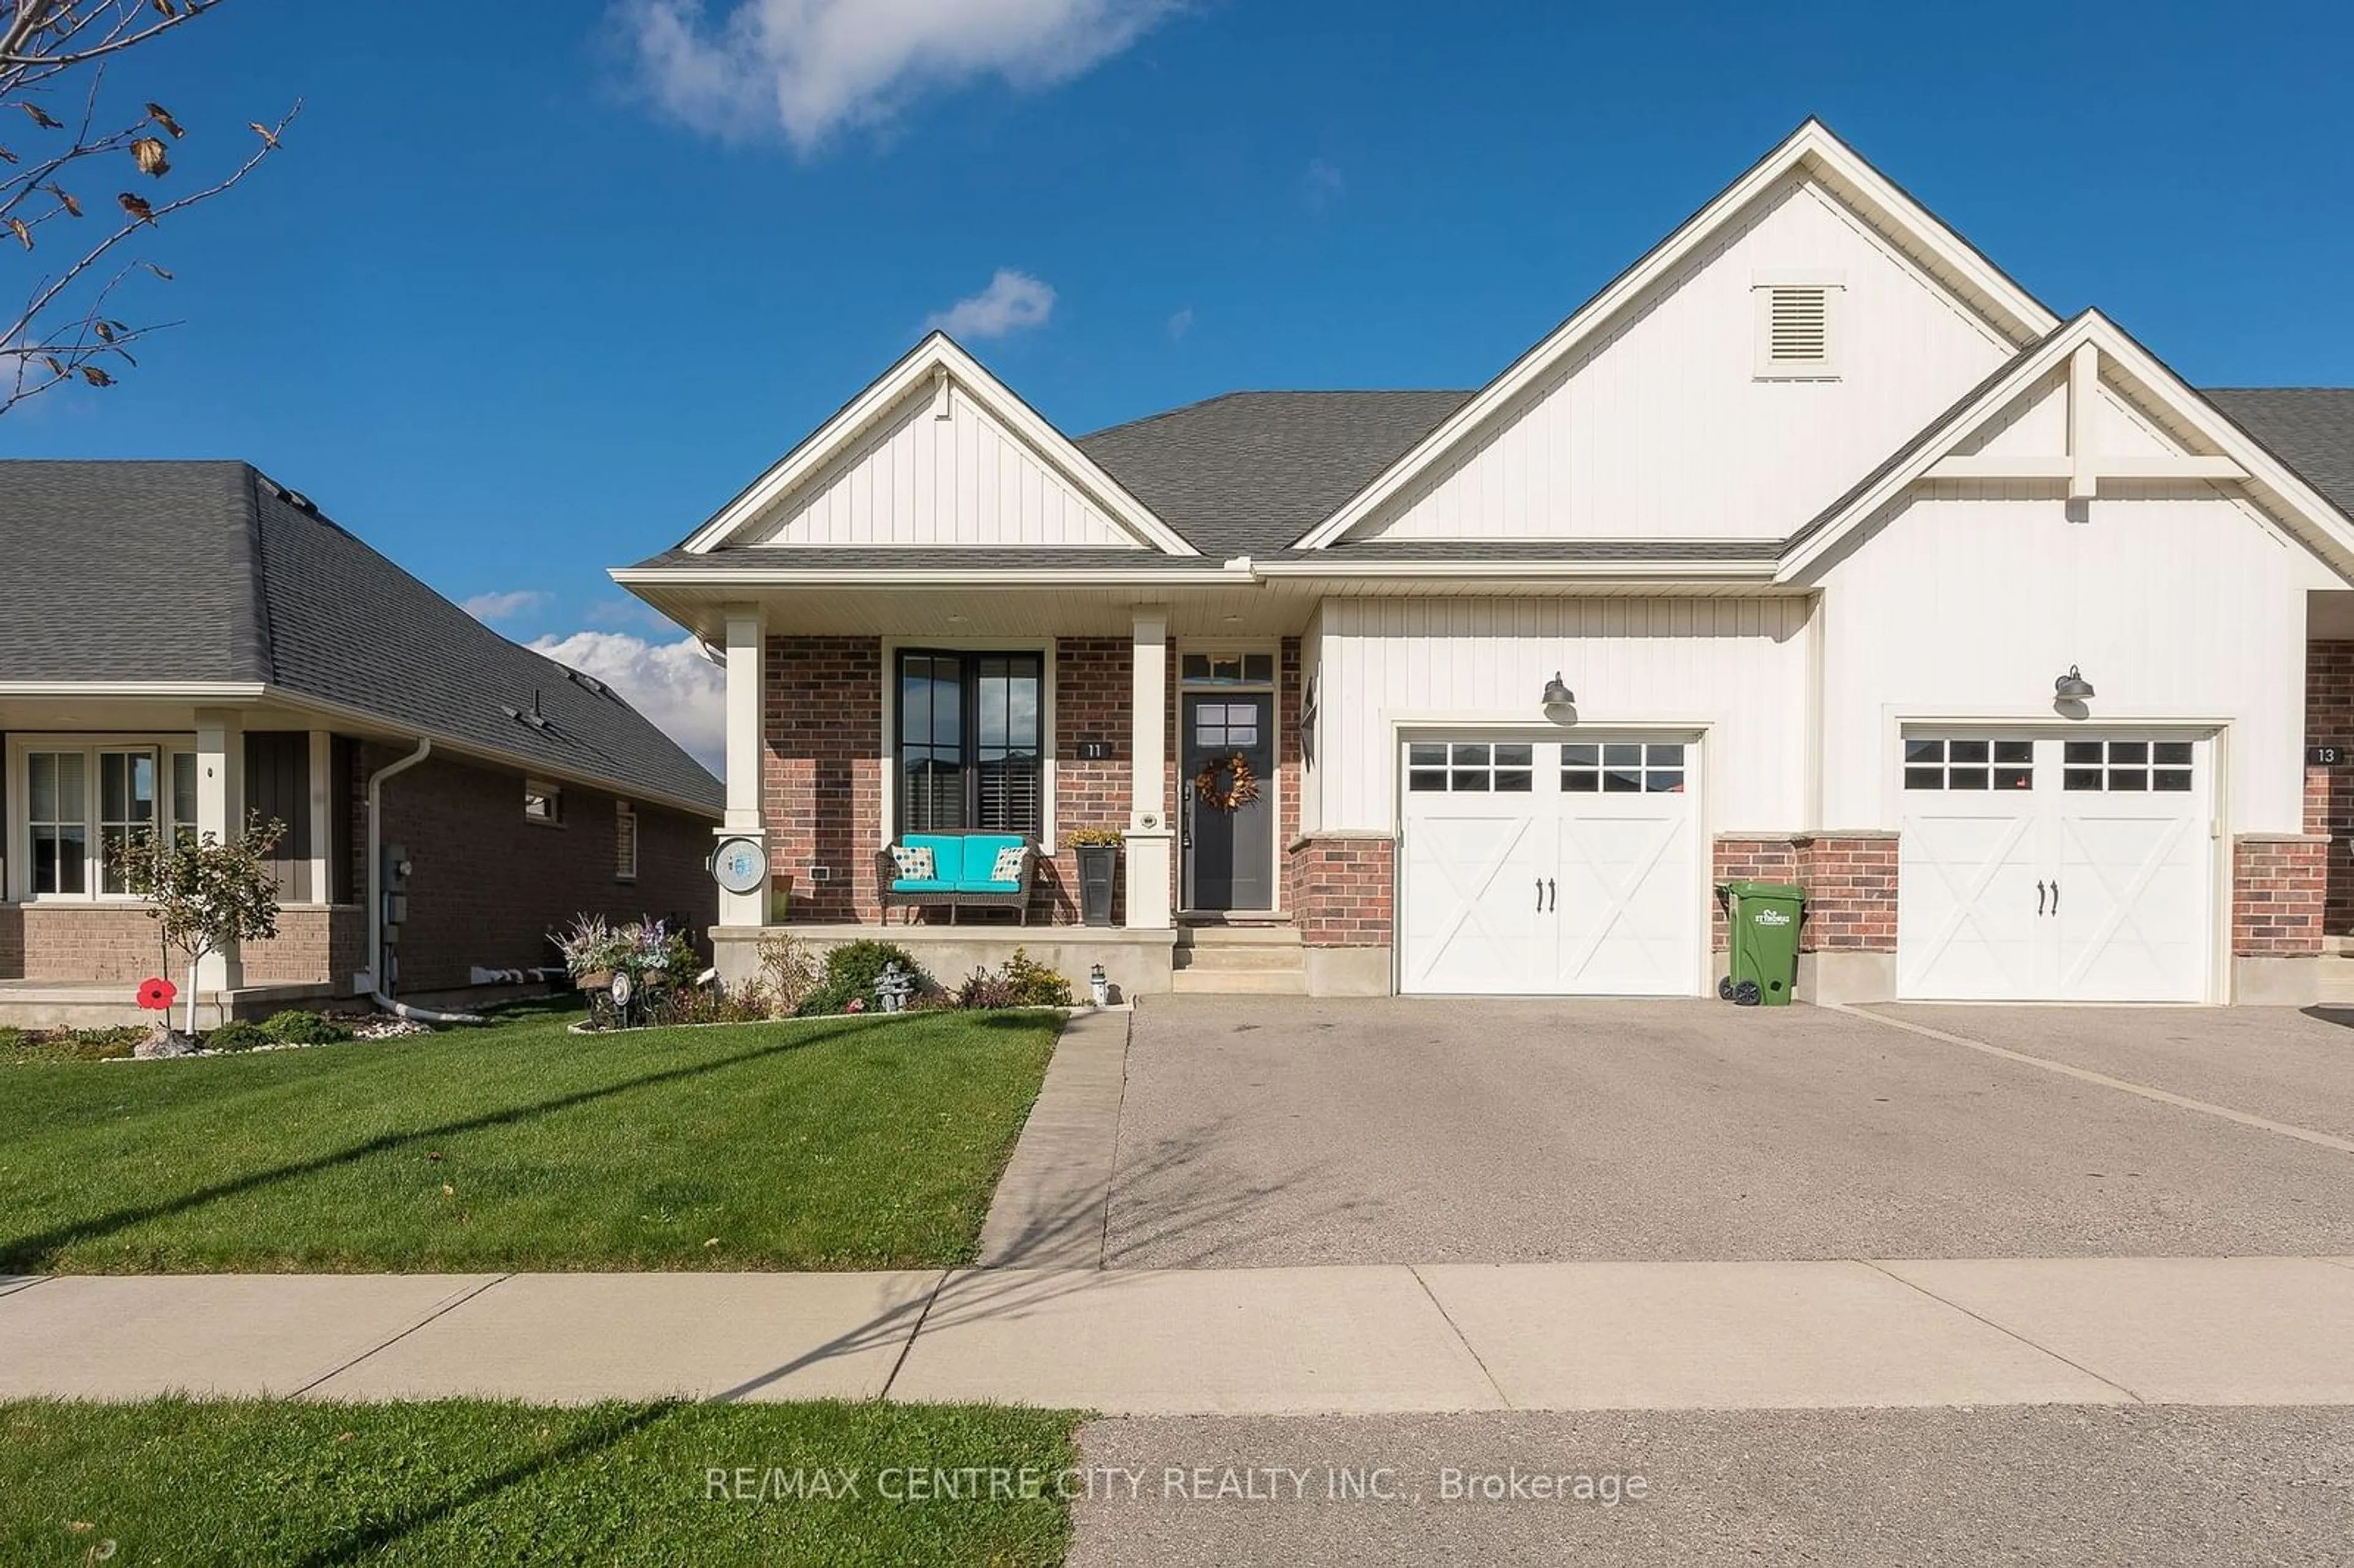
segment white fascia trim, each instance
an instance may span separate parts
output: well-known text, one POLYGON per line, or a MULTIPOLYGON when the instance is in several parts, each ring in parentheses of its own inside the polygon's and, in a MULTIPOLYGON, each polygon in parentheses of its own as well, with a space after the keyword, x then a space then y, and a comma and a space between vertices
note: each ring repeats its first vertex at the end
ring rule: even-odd
POLYGON ((1098 503, 1132 535, 1165 555, 1195 556, 1200 552, 1163 523, 1065 436, 946 334, 936 331, 708 521, 683 547, 703 555, 735 538, 752 522, 818 471, 890 409, 930 386, 937 397, 940 387, 951 383, 1098 503))
POLYGON ((268 688, 258 683, 0 682, 0 697, 38 697, 165 700, 177 699, 249 703, 262 699, 268 688))
POLYGON ((1543 561, 1377 562, 1362 563, 1310 561, 1255 564, 1254 574, 1258 577, 1334 580, 1424 578, 1435 581, 1470 579, 1504 579, 1548 582, 1658 578, 1743 581, 1773 579, 1777 569, 1775 560, 1738 562, 1603 561, 1547 563, 1543 561))
POLYGON ((327 718, 355 728, 401 740, 430 738, 437 757, 443 753, 514 768, 528 776, 578 786, 640 804, 651 804, 717 823, 725 818, 723 810, 650 789, 521 754, 498 750, 302 693, 270 686, 264 690, 270 701, 327 718))
POLYGON ((2089 308, 2021 359, 1967 408, 1952 416, 1929 440, 1784 558, 1776 580, 1791 582, 1861 523, 1935 470, 1961 441, 2036 381, 2052 374, 2082 347, 2089 345, 2140 383, 2153 399, 2215 445, 2253 481, 2274 490, 2301 519, 2340 552, 2340 560, 2325 562, 2345 575, 2354 565, 2354 521, 2280 462, 2098 311, 2089 308))
POLYGON ((1686 261, 1758 195, 1808 161, 1872 203, 1925 251, 2021 324, 2012 334, 2020 346, 2052 331, 2060 320, 1814 118, 1808 119, 1793 134, 1520 359, 1331 516, 1299 538, 1294 548, 1320 549, 1343 536, 1479 429, 1494 414, 1545 376, 1627 305, 1686 261))
POLYGON ((609 574, 618 585, 636 588, 713 588, 726 590, 839 587, 1022 587, 1042 588, 1074 587, 1158 588, 1247 585, 1253 575, 1217 567, 1129 571, 1108 568, 1076 570, 1025 569, 955 570, 938 567, 816 570, 801 567, 756 567, 716 564, 709 567, 617 569, 609 574))

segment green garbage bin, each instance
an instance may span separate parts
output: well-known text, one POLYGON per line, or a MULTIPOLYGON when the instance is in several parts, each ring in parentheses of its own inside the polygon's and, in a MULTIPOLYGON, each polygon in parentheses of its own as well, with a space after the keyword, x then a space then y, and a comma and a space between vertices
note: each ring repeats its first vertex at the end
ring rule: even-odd
POLYGON ((1743 1005, 1788 1005, 1795 982, 1804 888, 1787 884, 1738 881, 1722 885, 1717 891, 1726 905, 1730 935, 1730 973, 1720 982, 1719 996, 1743 1005))

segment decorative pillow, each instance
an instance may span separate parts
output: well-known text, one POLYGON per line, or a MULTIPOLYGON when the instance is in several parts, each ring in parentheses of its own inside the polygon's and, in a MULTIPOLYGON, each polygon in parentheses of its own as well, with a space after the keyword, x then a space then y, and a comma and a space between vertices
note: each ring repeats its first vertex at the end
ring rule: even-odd
POLYGON ((993 882, 1009 883, 1020 881, 1026 849, 1019 843, 1001 847, 996 858, 991 878, 993 882))
POLYGON ((895 862, 898 879, 905 881, 927 881, 934 879, 936 863, 932 849, 928 846, 906 846, 894 844, 889 851, 895 862))

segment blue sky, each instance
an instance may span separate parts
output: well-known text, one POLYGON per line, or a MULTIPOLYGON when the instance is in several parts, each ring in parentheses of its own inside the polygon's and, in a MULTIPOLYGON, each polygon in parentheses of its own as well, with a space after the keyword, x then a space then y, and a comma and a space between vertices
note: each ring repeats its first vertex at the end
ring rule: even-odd
POLYGON ((2354 384, 2354 118, 2342 89, 2354 24, 2342 4, 1987 4, 1970 11, 1872 5, 1595 5, 1500 0, 1465 8, 1365 0, 738 0, 320 5, 310 0, 231 0, 118 75, 122 92, 164 101, 191 131, 175 160, 194 171, 243 148, 246 122, 307 101, 285 153, 223 201, 175 220, 151 249, 178 277, 141 290, 126 314, 185 319, 118 388, 59 395, 0 419, 0 451, 17 456, 247 456, 455 599, 514 596, 496 623, 518 638, 609 633, 608 665, 665 640, 601 575, 674 542, 956 306, 1014 274, 962 336, 1038 408, 1073 433, 1238 387, 1477 386, 1812 111, 2062 313, 2097 303, 2198 384, 2354 384), (722 34, 747 4, 767 30, 722 34))

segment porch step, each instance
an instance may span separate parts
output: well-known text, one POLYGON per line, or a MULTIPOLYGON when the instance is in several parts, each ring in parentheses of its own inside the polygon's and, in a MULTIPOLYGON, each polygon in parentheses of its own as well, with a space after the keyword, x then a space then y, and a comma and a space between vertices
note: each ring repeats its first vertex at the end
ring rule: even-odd
POLYGON ((1307 982, 1304 968, 1288 970, 1214 969, 1185 968, 1172 972, 1172 992, 1182 994, 1246 994, 1307 995, 1307 982))
POLYGON ((2340 957, 2354 957, 2354 935, 2333 935, 2323 938, 2323 951, 2325 956, 2340 957))
POLYGON ((1306 994, 1305 955, 1297 928, 1288 923, 1239 925, 1197 925, 1181 928, 1172 955, 1172 990, 1181 992, 1220 994, 1306 994))

